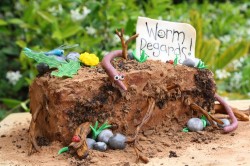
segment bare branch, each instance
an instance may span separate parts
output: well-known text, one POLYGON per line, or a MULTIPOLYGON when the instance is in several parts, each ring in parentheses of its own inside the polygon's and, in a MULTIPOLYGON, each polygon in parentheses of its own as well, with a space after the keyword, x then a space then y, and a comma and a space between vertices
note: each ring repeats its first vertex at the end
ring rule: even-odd
POLYGON ((145 163, 148 163, 149 161, 147 157, 143 156, 140 152, 139 148, 137 147, 138 143, 138 136, 139 132, 144 124, 146 124, 149 120, 152 115, 155 105, 155 101, 154 100, 150 98, 149 100, 149 104, 148 109, 141 123, 137 127, 135 132, 134 137, 130 138, 128 138, 126 142, 128 143, 132 143, 137 156, 137 160, 141 160, 145 163))
POLYGON ((126 41, 125 42, 124 35, 124 28, 123 30, 122 28, 120 33, 116 28, 116 33, 119 38, 120 38, 122 46, 122 52, 124 59, 127 59, 128 55, 128 43, 132 41, 133 40, 138 37, 139 34, 136 34, 132 36, 126 41))

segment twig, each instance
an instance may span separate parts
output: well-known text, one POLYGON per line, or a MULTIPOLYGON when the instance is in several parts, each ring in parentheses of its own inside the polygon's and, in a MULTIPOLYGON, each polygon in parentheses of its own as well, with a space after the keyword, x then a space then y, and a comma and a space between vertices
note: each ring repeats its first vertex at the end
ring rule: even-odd
POLYGON ((29 155, 33 154, 34 150, 36 152, 40 152, 40 147, 38 145, 34 136, 34 133, 30 131, 35 131, 35 129, 34 129, 36 124, 35 121, 31 120, 31 123, 29 129, 29 145, 30 143, 29 148, 28 155, 29 155), (30 129, 33 128, 33 130, 30 129))
POLYGON ((85 122, 78 126, 76 130, 75 131, 74 135, 79 136, 80 138, 80 142, 74 142, 70 143, 69 147, 71 152, 75 152, 75 150, 77 154, 80 159, 85 158, 88 154, 88 147, 86 141, 87 136, 90 132, 90 122, 85 122))
POLYGON ((130 138, 128 138, 126 142, 128 143, 132 143, 137 156, 137 161, 140 160, 144 162, 144 163, 148 163, 149 161, 147 157, 143 156, 140 152, 139 148, 137 147, 138 143, 138 136, 139 132, 144 124, 146 124, 149 120, 152 115, 155 105, 155 101, 154 100, 150 98, 149 100, 149 104, 148 109, 145 115, 140 124, 140 125, 137 126, 134 137, 130 138))
POLYGON ((130 44, 128 43, 135 39, 140 35, 138 34, 136 34, 132 36, 125 42, 126 45, 130 44))
MULTIPOLYGON (((20 107, 22 107, 22 105, 20 104, 24 103, 25 105, 29 103, 30 101, 30 99, 25 100, 24 102, 22 102, 8 111, 9 113, 10 111, 10 113, 14 111, 20 107)), ((25 111, 26 111, 26 110, 25 109, 25 111)))
POLYGON ((213 120, 217 122, 218 123, 223 125, 224 123, 220 120, 216 118, 209 114, 208 113, 207 111, 206 111, 202 108, 196 104, 195 103, 191 103, 190 106, 193 110, 201 112, 205 117, 206 115, 206 117, 210 123, 211 125, 212 126, 217 128, 218 127, 214 124, 213 120))
POLYGON ((33 116, 32 120, 35 122, 38 116, 41 111, 40 110, 42 109, 42 105, 40 103, 39 106, 36 108, 34 114, 33 112, 33 116))
MULTIPOLYGON (((247 115, 247 111, 249 110, 239 110, 236 108, 231 107, 232 110, 238 120, 243 121, 249 121, 249 116, 247 115)), ((215 104, 215 113, 226 113, 226 111, 222 105, 220 104, 215 104)))
POLYGON ((150 99, 149 102, 149 106, 147 112, 144 117, 141 123, 137 126, 134 137, 127 140, 126 142, 131 143, 129 142, 133 142, 135 141, 142 126, 147 123, 151 116, 155 105, 155 101, 152 99, 150 99))
POLYGON ((139 34, 136 34, 132 36, 126 41, 125 42, 124 35, 124 28, 123 30, 122 28, 120 33, 116 28, 116 33, 120 39, 121 41, 122 46, 122 50, 123 58, 126 59, 127 59, 128 53, 127 54, 128 50, 127 51, 128 47, 129 42, 130 42, 136 38, 137 38, 139 34))
POLYGON ((229 115, 217 113, 212 115, 214 116, 213 117, 217 118, 218 119, 228 119, 229 117, 229 115))
POLYGON ((137 157, 137 162, 139 162, 139 160, 143 161, 144 163, 148 163, 149 161, 149 159, 141 154, 140 151, 137 146, 134 145, 134 149, 136 153, 137 157))

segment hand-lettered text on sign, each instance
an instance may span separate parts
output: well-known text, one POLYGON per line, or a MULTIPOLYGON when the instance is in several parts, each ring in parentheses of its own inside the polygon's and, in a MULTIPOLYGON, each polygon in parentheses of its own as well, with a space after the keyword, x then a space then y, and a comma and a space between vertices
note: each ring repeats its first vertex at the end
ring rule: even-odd
POLYGON ((143 17, 138 17, 136 32, 140 35, 136 40, 136 55, 141 55, 143 49, 150 59, 156 60, 160 60, 163 62, 170 60, 174 60, 178 56, 178 63, 182 63, 186 58, 195 57, 195 52, 196 32, 194 28, 190 24, 173 22, 157 20, 152 19, 143 17))

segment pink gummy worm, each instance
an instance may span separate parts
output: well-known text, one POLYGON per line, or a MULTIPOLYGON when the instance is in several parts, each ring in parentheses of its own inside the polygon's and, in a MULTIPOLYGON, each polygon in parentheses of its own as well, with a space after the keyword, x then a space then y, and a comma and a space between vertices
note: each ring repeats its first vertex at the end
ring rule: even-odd
POLYGON ((214 97, 215 97, 220 104, 224 107, 227 113, 232 121, 232 125, 231 123, 230 125, 223 128, 224 132, 228 133, 233 131, 236 130, 237 126, 238 128, 238 121, 233 112, 231 108, 223 98, 216 93, 214 97))
MULTIPOLYGON (((118 75, 119 75, 115 68, 112 66, 111 61, 112 60, 116 57, 122 57, 122 50, 116 50, 114 51, 113 51, 104 56, 104 57, 101 63, 102 67, 106 70, 107 73, 110 78, 110 79, 114 80, 114 77, 118 75)), ((115 81, 118 86, 124 90, 127 90, 126 86, 124 84, 121 80, 115 80, 115 81)))

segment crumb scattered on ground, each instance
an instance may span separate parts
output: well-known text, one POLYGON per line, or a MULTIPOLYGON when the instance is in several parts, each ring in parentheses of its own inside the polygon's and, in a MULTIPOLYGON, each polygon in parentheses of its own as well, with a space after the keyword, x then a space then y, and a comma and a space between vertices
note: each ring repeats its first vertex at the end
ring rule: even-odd
MULTIPOLYGON (((246 165, 250 164, 249 158, 250 156, 250 152, 249 148, 250 144, 249 138, 250 134, 249 130, 250 126, 249 122, 240 122, 239 127, 235 132, 227 134, 221 134, 219 130, 196 132, 191 132, 185 133, 180 131, 174 133, 166 130, 161 132, 148 135, 140 132, 139 147, 145 156, 149 157, 150 161, 147 165, 171 165, 175 164, 188 165, 205 165, 212 164, 223 165, 227 164, 232 165, 246 165)), ((1 144, 0 149, 0 165, 54 165, 56 162, 56 165, 88 165, 95 166, 99 165, 130 166, 136 165, 135 152, 131 146, 127 146, 125 150, 112 150, 110 149, 105 152, 102 152, 91 150, 89 156, 84 160, 80 160, 71 156, 70 154, 66 153, 59 155, 56 154, 62 146, 59 142, 54 142, 47 146, 42 146, 41 152, 28 156, 28 151, 29 147, 28 140, 28 135, 29 121, 24 121, 18 117, 17 119, 13 119, 19 123, 13 123, 13 121, 1 122, 1 126, 8 126, 0 128, 0 140, 1 144), (9 125, 2 125, 3 122, 9 125)))

